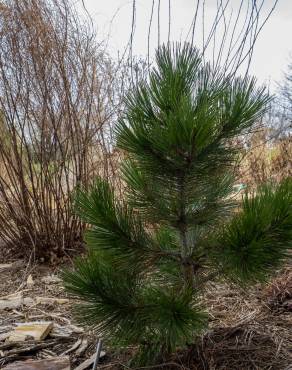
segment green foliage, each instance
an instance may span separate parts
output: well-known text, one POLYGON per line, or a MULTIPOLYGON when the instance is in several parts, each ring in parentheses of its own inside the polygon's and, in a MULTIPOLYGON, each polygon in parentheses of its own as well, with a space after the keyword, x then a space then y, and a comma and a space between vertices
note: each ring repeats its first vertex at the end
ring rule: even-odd
POLYGON ((280 266, 287 256, 287 252, 292 246, 292 183, 291 179, 287 179, 277 186, 271 184, 267 184, 259 188, 255 195, 249 196, 246 193, 242 203, 242 210, 234 216, 230 223, 224 226, 217 240, 219 247, 215 254, 216 257, 216 263, 221 265, 224 272, 235 280, 245 283, 250 283, 265 279, 268 273, 273 271, 280 266))
POLYGON ((182 345, 194 338, 194 327, 197 331, 206 326, 206 316, 198 308, 191 289, 179 290, 168 284, 162 285, 154 279, 141 279, 131 271, 123 271, 115 268, 109 264, 101 264, 97 255, 92 253, 85 259, 76 260, 75 270, 64 272, 65 287, 82 301, 75 305, 75 312, 80 321, 93 326, 99 334, 107 338, 114 345, 141 344, 139 358, 146 358, 153 355, 152 350, 156 347, 156 357, 165 352, 169 353, 175 350, 177 345, 182 345))
POLYGON ((88 193, 80 189, 76 194, 75 207, 80 217, 90 225, 86 238, 89 251, 88 256, 75 262, 75 270, 64 272, 65 286, 78 301, 76 310, 80 320, 95 327, 96 331, 118 345, 138 345, 136 363, 145 364, 158 362, 178 347, 194 341, 200 331, 206 327, 206 315, 199 302, 200 289, 211 271, 240 283, 260 281, 282 262, 291 246, 291 180, 277 186, 267 185, 244 198, 241 207, 232 197, 234 181, 233 173, 237 152, 233 139, 249 130, 265 111, 265 107, 269 99, 264 90, 256 88, 254 79, 243 79, 226 75, 221 71, 203 63, 199 52, 190 45, 179 45, 159 47, 156 57, 157 64, 149 76, 149 80, 141 83, 127 97, 125 114, 116 127, 117 146, 128 155, 121 168, 125 189, 124 200, 115 199, 114 190, 100 178, 88 193))
POLYGON ((85 222, 93 225, 86 233, 86 239, 88 246, 97 252, 114 251, 112 258, 116 256, 127 259, 132 258, 137 263, 140 258, 145 260, 154 247, 150 236, 145 230, 144 226, 139 216, 131 208, 116 201, 113 191, 108 184, 98 178, 92 187, 89 194, 80 189, 77 191, 75 199, 75 207, 77 214, 79 214, 85 222))

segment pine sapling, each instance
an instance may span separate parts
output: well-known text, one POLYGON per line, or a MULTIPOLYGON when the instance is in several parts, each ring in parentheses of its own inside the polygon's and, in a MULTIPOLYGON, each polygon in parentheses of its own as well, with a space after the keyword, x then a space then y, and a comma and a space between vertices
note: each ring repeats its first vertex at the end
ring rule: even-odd
POLYGON ((217 278, 248 285, 264 280, 283 263, 291 246, 292 234, 292 180, 288 179, 279 184, 267 183, 237 202, 233 195, 235 161, 239 157, 234 138, 249 131, 265 112, 269 98, 263 88, 258 89, 254 79, 231 76, 203 62, 199 51, 188 44, 164 45, 157 50, 155 68, 150 72, 148 80, 140 83, 127 97, 125 114, 116 127, 117 146, 127 156, 120 171, 125 185, 125 197, 118 199, 109 184, 98 178, 89 192, 78 189, 75 202, 76 213, 90 226, 86 234, 89 255, 76 261, 74 270, 64 273, 65 286, 78 301, 74 307, 81 321, 91 325, 99 334, 119 346, 137 346, 136 363, 147 364, 163 361, 170 353, 195 341, 199 334, 207 325, 207 316, 200 302, 200 295, 207 281, 217 278))

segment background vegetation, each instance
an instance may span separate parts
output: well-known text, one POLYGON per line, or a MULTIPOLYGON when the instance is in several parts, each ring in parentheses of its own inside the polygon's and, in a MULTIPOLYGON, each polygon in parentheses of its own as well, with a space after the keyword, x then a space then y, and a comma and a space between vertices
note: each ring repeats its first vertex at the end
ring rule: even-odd
MULTIPOLYGON (((58 266, 73 254, 84 254, 84 233, 90 220, 81 220, 73 210, 72 199, 76 188, 90 189, 97 175, 106 180, 113 189, 118 203, 125 199, 125 184, 117 173, 126 154, 123 149, 118 149, 113 135, 118 119, 124 111, 124 98, 129 89, 133 90, 141 80, 147 80, 147 74, 153 62, 150 53, 150 40, 157 37, 157 46, 161 43, 160 22, 162 15, 159 0, 151 0, 152 12, 145 38, 149 54, 140 59, 134 57, 136 1, 132 0, 132 28, 128 44, 120 57, 115 59, 108 53, 107 40, 99 40, 89 15, 80 11, 72 0, 0 0, 0 258, 4 262, 20 258, 26 261, 20 276, 13 269, 2 293, 8 294, 25 286, 32 265, 41 267, 39 261, 58 266)), ((288 268, 266 287, 257 286, 251 294, 220 281, 210 282, 200 297, 210 316, 210 331, 203 332, 201 343, 187 353, 178 353, 179 361, 203 368, 240 368, 245 369, 264 368, 267 364, 281 370, 287 365, 292 341, 287 312, 291 312, 291 269, 288 268)), ((253 189, 271 179, 277 183, 291 175, 292 142, 291 137, 292 101, 291 66, 289 66, 265 115, 256 122, 256 127, 232 139, 239 149, 235 171, 236 183, 234 199, 240 202, 243 189, 253 189)), ((241 0, 239 9, 231 15, 227 12, 229 0, 217 2, 217 13, 209 30, 205 25, 205 2, 198 0, 187 37, 191 45, 195 45, 197 29, 203 30, 201 50, 205 62, 210 55, 213 68, 221 65, 226 73, 247 75, 258 35, 276 6, 277 0, 270 3, 270 10, 263 16, 261 6, 257 7, 254 0, 241 0)), ((122 303, 128 290, 118 275, 112 286, 110 280, 103 285, 114 292, 122 303)), ((162 302, 169 309, 168 297, 157 294, 157 304, 148 317, 150 322, 162 302)), ((36 295, 42 294, 47 287, 40 281, 35 281, 36 295)), ((64 323, 70 316, 71 300, 64 309, 64 323)), ((168 14, 169 24, 168 39, 171 31, 172 8, 169 0, 168 14)), ((206 268, 199 278, 212 278, 212 272, 206 268)), ((91 335, 88 355, 95 345, 95 337, 91 335)), ((14 325, 16 312, 12 312, 9 319, 14 325)), ((186 307, 185 297, 181 297, 182 307, 186 307)), ((63 293, 63 288, 59 286, 58 295, 63 293)), ((202 327, 205 316, 197 316, 201 319, 202 327)), ((30 317, 28 310, 22 317, 30 317)), ((45 319, 52 319, 48 312, 45 319)), ((97 320, 94 314, 92 322, 97 320)))

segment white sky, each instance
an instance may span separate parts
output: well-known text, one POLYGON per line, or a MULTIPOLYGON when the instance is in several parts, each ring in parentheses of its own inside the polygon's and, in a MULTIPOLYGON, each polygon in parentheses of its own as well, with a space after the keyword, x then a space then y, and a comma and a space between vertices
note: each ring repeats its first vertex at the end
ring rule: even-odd
MULTIPOLYGON (((272 86, 275 81, 280 81, 289 61, 290 54, 292 62, 292 0, 279 0, 277 7, 268 22, 263 29, 257 41, 250 73, 256 75, 260 83, 271 81, 272 86)), ((114 55, 118 50, 122 51, 127 43, 130 35, 132 16, 132 0, 84 0, 84 3, 95 24, 100 38, 105 38, 109 33, 109 50, 114 55)), ((183 40, 190 26, 192 18, 195 12, 196 0, 171 0, 172 13, 171 16, 171 40, 183 40)), ((151 10, 152 0, 137 0, 137 10, 136 27, 134 39, 134 53, 140 55, 145 55, 147 51, 147 38, 149 21, 151 10)), ((161 41, 167 40, 168 28, 168 0, 161 0, 160 22, 161 28, 161 41)), ((217 0, 206 0, 206 23, 210 22, 214 17, 217 0)), ((154 13, 151 40, 151 53, 157 45, 157 7, 154 13)), ((195 39, 195 44, 200 44, 201 40, 201 35, 199 30, 197 36, 198 40, 195 39)), ((240 0, 230 0, 231 6, 236 7, 240 0)), ((266 0, 266 10, 275 0, 266 0)))

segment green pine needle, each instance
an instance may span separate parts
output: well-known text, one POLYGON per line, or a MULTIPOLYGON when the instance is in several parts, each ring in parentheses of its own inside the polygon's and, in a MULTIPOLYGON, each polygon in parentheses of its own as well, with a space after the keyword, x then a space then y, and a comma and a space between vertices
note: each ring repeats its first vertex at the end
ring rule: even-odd
POLYGON ((217 263, 221 265, 224 272, 235 280, 245 283, 263 280, 278 268, 288 256, 288 252, 292 247, 292 183, 291 179, 287 179, 277 186, 271 184, 267 184, 257 189, 256 193, 250 196, 246 194, 243 199, 242 210, 224 228, 218 239, 219 247, 216 256, 217 263))

